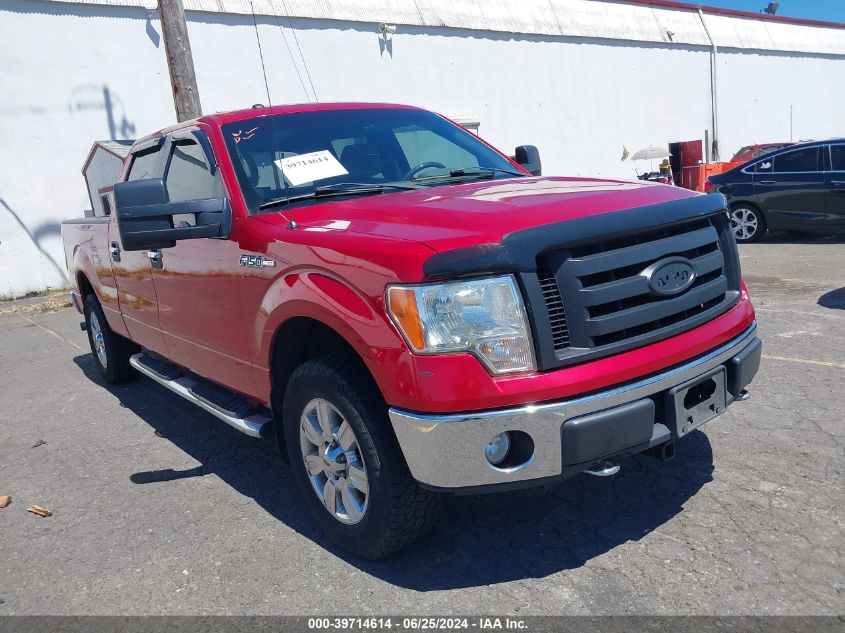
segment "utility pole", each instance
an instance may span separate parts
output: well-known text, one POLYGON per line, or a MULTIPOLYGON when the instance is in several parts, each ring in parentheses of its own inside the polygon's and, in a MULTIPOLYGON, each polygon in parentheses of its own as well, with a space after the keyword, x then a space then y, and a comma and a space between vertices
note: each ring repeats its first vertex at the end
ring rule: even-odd
POLYGON ((157 0, 171 81, 174 103, 178 122, 198 117, 202 114, 183 4, 182 0, 157 0))

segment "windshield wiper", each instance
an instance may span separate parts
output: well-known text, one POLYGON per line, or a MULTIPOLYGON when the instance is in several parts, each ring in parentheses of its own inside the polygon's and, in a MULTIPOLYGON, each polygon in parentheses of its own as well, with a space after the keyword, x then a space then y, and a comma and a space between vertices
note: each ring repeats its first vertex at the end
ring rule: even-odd
POLYGON ((500 173, 511 175, 525 177, 525 173, 509 169, 490 167, 470 167, 466 168, 455 169, 450 171, 450 177, 468 176, 500 173))
POLYGON ((382 184, 352 183, 338 183, 330 185, 318 186, 311 192, 291 196, 276 198, 260 204, 258 208, 262 210, 282 204, 303 200, 350 195, 383 193, 388 189, 412 190, 420 188, 419 186, 388 183, 382 184))
POLYGON ((450 170, 448 174, 442 174, 417 178, 412 178, 413 182, 432 180, 467 177, 490 178, 494 177, 498 173, 521 177, 525 177, 527 174, 514 170, 492 167, 464 167, 450 170))

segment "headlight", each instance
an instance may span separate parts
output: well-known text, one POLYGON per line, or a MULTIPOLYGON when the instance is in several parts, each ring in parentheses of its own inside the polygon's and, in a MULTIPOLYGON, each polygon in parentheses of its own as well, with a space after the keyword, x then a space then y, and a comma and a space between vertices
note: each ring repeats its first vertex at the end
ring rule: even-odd
POLYGON ((512 275, 494 278, 409 286, 390 286, 387 291, 388 312, 404 336, 412 350, 421 354, 438 354, 452 352, 470 352, 477 356, 492 373, 501 374, 535 369, 534 357, 526 315, 519 291, 512 275))

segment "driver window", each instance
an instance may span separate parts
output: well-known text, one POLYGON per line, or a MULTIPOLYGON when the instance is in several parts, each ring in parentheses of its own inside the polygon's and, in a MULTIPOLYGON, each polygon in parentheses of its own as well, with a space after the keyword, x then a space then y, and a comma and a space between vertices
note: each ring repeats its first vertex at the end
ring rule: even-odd
POLYGON ((169 165, 165 179, 168 195, 171 202, 211 198, 221 195, 222 189, 220 181, 217 175, 212 175, 205 153, 197 142, 190 140, 179 141, 173 145, 169 165))
POLYGON ((157 177, 156 169, 161 157, 159 145, 152 148, 153 149, 142 150, 132 155, 132 163, 127 178, 128 181, 144 179, 157 177))

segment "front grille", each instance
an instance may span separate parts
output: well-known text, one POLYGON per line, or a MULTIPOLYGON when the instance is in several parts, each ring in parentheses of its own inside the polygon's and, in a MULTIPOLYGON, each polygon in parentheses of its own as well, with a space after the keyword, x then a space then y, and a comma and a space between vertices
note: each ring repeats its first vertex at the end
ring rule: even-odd
POLYGON ((540 256, 537 262, 537 273, 552 332, 552 340, 555 351, 559 351, 569 347, 570 341, 562 298, 553 274, 546 259, 540 256))
POLYGON ((693 327, 727 309, 738 297, 738 272, 729 269, 737 266, 734 250, 726 254, 727 219, 721 214, 608 239, 599 240, 541 254, 537 259, 537 275, 552 335, 551 345, 558 360, 562 360, 602 350, 612 351, 621 347, 647 343, 693 327), (695 270, 694 282, 681 293, 670 296, 654 295, 643 271, 653 264, 674 256, 687 258, 695 270))

